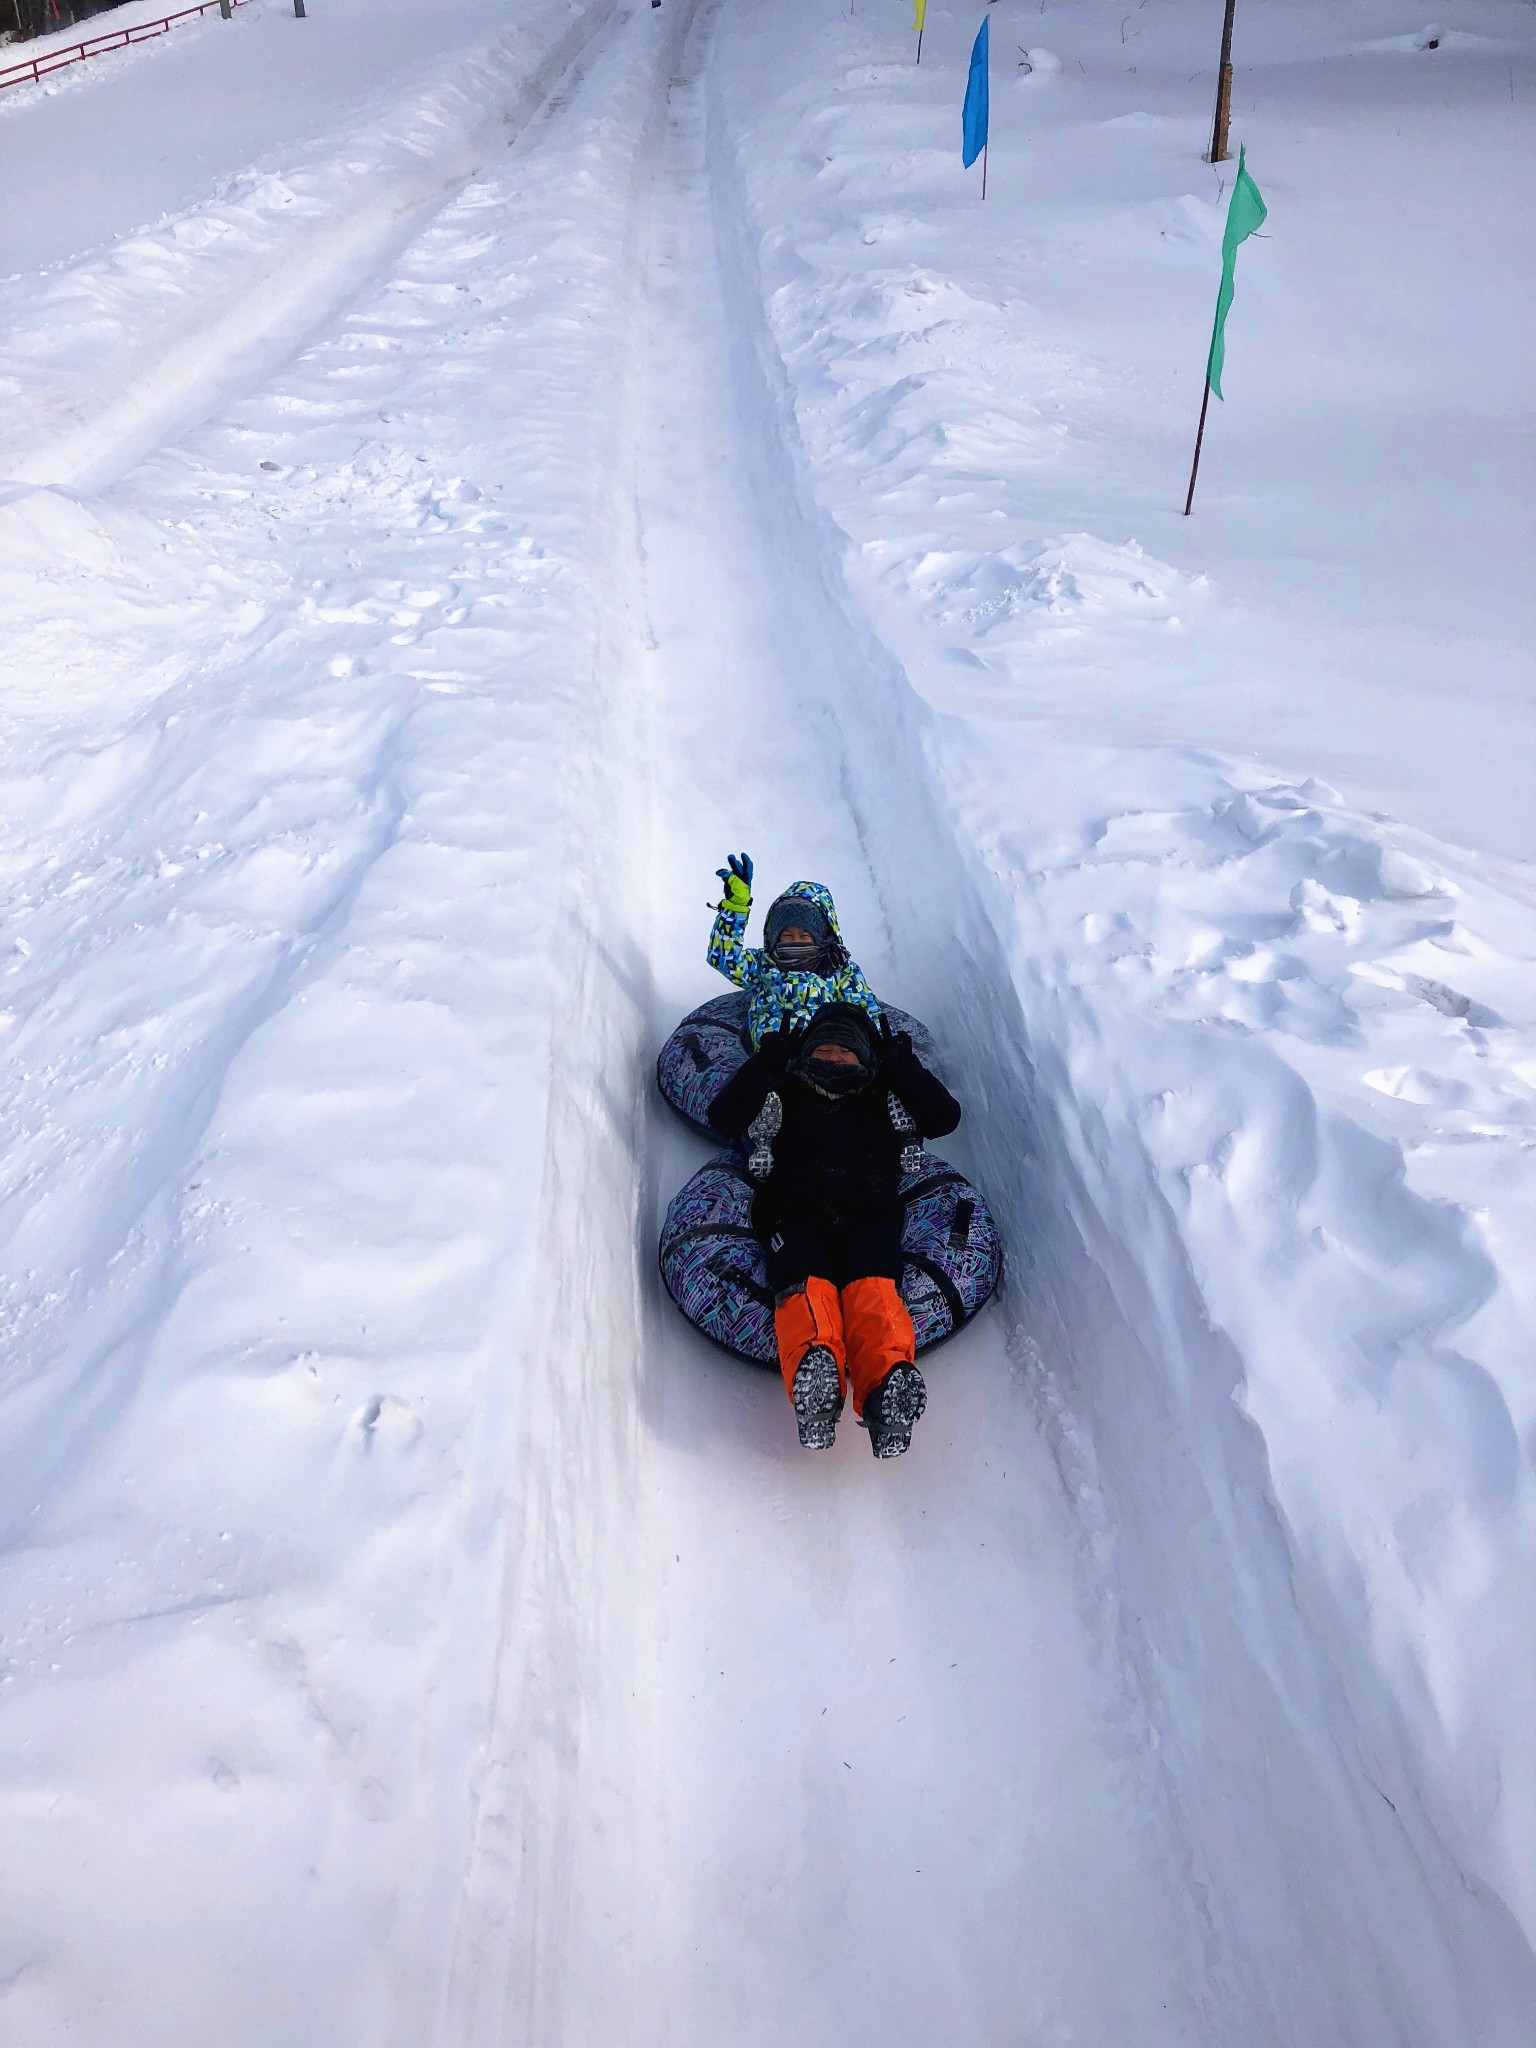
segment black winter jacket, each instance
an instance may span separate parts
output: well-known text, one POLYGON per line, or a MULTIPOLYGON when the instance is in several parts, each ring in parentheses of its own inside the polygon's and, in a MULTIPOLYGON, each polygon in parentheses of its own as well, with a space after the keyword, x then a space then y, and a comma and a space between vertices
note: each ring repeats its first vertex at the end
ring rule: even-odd
POLYGON ((760 1053, 749 1058, 716 1097, 709 1111, 710 1124, 726 1138, 743 1138, 771 1090, 778 1093, 782 1107, 782 1124, 772 1143, 774 1167, 759 1191, 755 1219, 809 1211, 857 1216, 893 1206, 899 1197, 901 1138, 892 1124, 887 1095, 895 1093, 923 1137, 942 1137, 957 1128, 961 1108, 940 1081, 912 1054, 885 1059, 872 1082, 852 1094, 831 1098, 791 1071, 777 1078, 760 1053))

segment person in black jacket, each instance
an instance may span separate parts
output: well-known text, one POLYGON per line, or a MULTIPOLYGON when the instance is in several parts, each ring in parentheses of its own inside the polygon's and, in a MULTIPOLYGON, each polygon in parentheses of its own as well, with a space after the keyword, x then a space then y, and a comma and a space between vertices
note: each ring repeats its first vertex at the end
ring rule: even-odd
POLYGON ((911 1321, 900 1294, 903 1212, 900 1190, 903 1151, 919 1136, 938 1137, 956 1128, 960 1106, 914 1053, 910 1037, 851 1004, 825 1004, 799 1033, 771 1032, 715 1098, 709 1121, 723 1136, 750 1142, 749 1169, 758 1184, 751 1221, 765 1252, 781 1369, 805 1448, 830 1448, 848 1388, 877 1458, 902 1455, 927 1402, 911 1321))

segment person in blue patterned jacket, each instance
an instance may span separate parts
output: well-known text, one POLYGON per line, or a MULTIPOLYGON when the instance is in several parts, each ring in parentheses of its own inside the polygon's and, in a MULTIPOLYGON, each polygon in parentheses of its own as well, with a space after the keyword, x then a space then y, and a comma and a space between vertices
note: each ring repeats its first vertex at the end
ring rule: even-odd
POLYGON ((771 903, 765 919, 763 948, 751 949, 743 942, 751 907, 752 860, 745 854, 728 856, 728 867, 717 871, 725 886, 706 951, 709 965, 747 992, 748 1030, 754 1051, 769 1032, 803 1027, 824 1005, 842 1002, 862 1009, 878 1024, 883 1013, 860 968, 851 960, 842 939, 831 894, 821 883, 797 880, 771 903))

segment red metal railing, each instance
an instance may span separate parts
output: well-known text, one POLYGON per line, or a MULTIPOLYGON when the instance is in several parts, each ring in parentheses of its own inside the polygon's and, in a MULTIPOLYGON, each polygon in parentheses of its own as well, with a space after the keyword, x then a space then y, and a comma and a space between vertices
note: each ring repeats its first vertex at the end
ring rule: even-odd
MULTIPOLYGON (((86 39, 79 43, 49 50, 27 60, 0 68, 0 91, 9 86, 38 81, 53 72, 95 56, 164 34, 177 22, 220 10, 221 0, 200 0, 200 4, 190 5, 156 19, 86 39)), ((230 0, 231 7, 247 4, 247 0, 230 0)))

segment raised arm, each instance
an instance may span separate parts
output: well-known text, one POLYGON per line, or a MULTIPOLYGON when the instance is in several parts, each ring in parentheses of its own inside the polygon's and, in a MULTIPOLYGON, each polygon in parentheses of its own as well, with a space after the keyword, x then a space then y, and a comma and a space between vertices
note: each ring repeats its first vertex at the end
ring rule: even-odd
POLYGON ((962 1114, 960 1105, 941 1082, 916 1056, 909 1033, 893 1031, 888 1019, 881 1018, 881 1078, 902 1103, 924 1138, 946 1136, 958 1126, 962 1114))
POLYGON ((778 1030, 766 1033, 758 1051, 749 1057, 719 1092, 707 1112, 710 1125, 723 1136, 735 1139, 745 1135, 771 1090, 782 1089, 789 1064, 800 1042, 800 1034, 778 1030))
POLYGON ((744 942, 751 902, 752 861, 747 854, 728 856, 728 866, 717 871, 725 887, 711 932, 706 955, 708 964, 740 987, 748 978, 749 951, 744 942))

